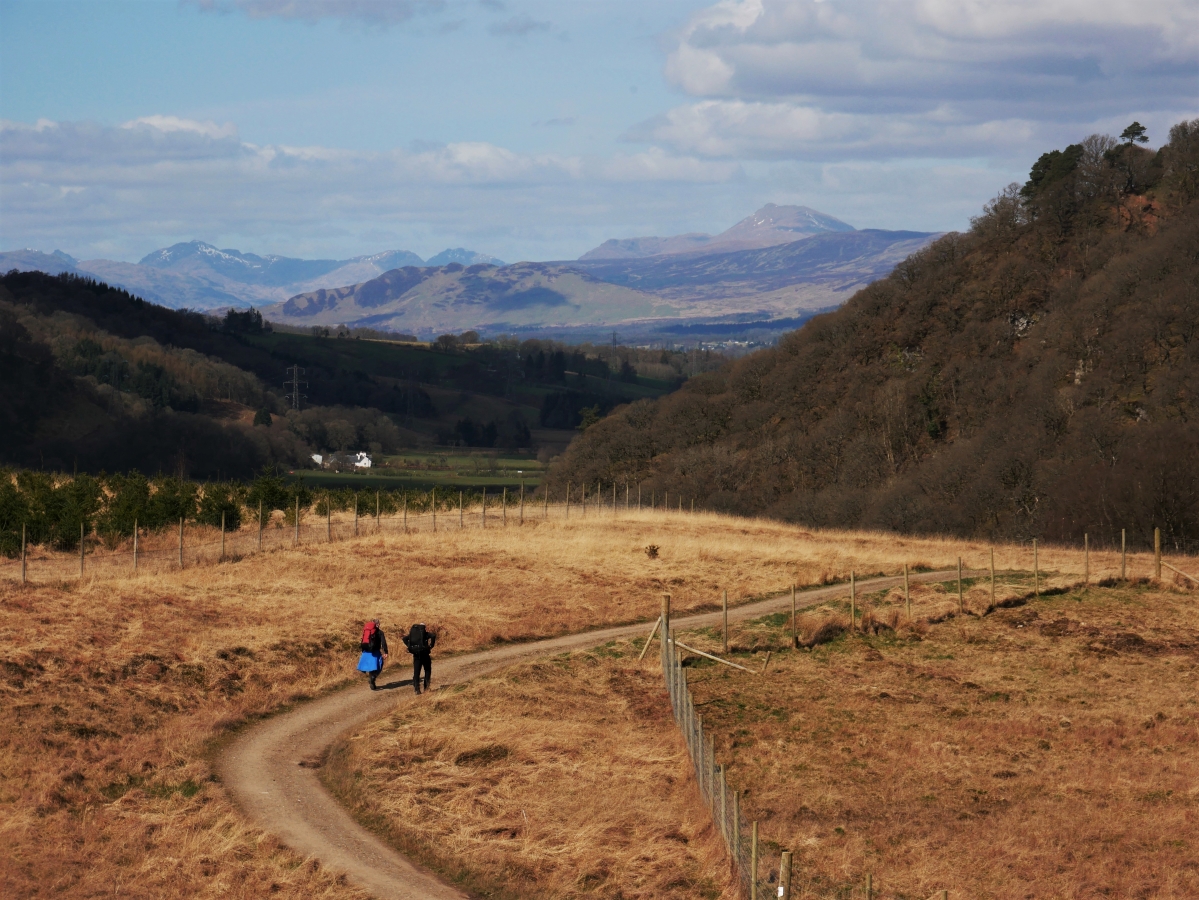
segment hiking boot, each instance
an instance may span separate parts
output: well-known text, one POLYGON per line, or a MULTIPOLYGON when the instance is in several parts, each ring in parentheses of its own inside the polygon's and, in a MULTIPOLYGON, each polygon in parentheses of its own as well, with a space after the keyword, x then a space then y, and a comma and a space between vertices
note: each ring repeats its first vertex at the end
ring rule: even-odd
POLYGON ((420 695, 422 693, 421 689, 419 685, 415 685, 415 693, 416 695, 420 695))

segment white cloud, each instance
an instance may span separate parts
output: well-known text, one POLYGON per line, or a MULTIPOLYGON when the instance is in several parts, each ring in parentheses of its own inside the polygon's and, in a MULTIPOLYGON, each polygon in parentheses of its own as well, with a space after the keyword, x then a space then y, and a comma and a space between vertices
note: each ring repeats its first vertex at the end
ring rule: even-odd
POLYGON ((785 158, 818 160, 856 158, 981 156, 1013 152, 1026 145, 1036 130, 1036 123, 1016 119, 976 123, 963 118, 952 106, 944 105, 923 112, 906 114, 860 114, 826 111, 814 106, 778 101, 707 100, 675 108, 630 130, 628 140, 664 143, 681 153, 724 158, 785 158))
POLYGON ((846 0, 724 0, 694 15, 680 32, 664 66, 667 78, 700 101, 673 109, 632 129, 629 138, 665 141, 678 152, 725 156, 810 158, 834 154, 947 156, 1008 148, 1111 117, 1199 107, 1195 88, 1199 80, 1199 3, 1189 0, 846 0))
MULTIPOLYGON (((128 244, 127 256, 135 257, 166 242, 204 235, 251 235, 252 250, 277 237, 280 251, 294 254, 323 235, 352 245, 349 235, 435 231, 461 243, 480 230, 516 232, 534 226, 541 240, 562 242, 572 231, 588 234, 578 253, 612 235, 593 212, 599 202, 609 219, 622 215, 622 205, 661 202, 660 192, 691 184, 718 185, 740 175, 738 164, 700 160, 656 150, 611 158, 519 153, 487 142, 459 142, 375 153, 322 146, 255 145, 238 140, 236 126, 149 115, 115 128, 91 123, 0 122, 0 185, 4 207, 0 242, 12 246, 30 243, 70 247, 81 253, 100 240, 128 244)), ((527 256, 529 250, 491 243, 486 249, 527 256)), ((355 244, 339 251, 351 256, 371 249, 355 244)))
POLYGON ((181 132, 188 132, 216 139, 237 137, 237 128, 232 122, 219 125, 211 121, 201 122, 172 116, 152 115, 125 122, 122 127, 128 129, 147 127, 164 133, 181 132))

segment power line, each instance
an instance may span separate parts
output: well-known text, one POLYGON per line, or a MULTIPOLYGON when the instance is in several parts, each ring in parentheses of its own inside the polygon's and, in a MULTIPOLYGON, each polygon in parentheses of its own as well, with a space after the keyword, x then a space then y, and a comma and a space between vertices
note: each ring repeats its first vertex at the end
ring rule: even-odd
POLYGON ((292 408, 298 410, 300 409, 301 401, 307 399, 306 395, 300 393, 300 386, 307 387, 309 383, 300 380, 300 376, 306 374, 306 369, 302 368, 297 365, 286 369, 286 374, 290 376, 284 383, 284 388, 290 388, 290 396, 292 408))

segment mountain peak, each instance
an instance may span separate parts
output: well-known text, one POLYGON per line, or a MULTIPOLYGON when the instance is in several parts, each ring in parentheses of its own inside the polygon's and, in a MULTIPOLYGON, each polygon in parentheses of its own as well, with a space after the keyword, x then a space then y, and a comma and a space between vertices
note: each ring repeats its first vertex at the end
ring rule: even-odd
POLYGON ((830 232, 853 232, 853 226, 810 207, 767 203, 757 211, 718 235, 691 233, 666 237, 642 237, 609 241, 581 256, 580 260, 634 258, 691 253, 709 253, 748 249, 762 249, 830 232))
POLYGON ((191 257, 207 257, 225 262, 236 262, 244 265, 256 267, 256 261, 260 259, 252 255, 245 255, 236 250, 221 250, 214 246, 202 241, 195 240, 188 242, 181 242, 153 252, 142 258, 138 264, 161 268, 166 268, 184 259, 191 257))
POLYGON ((506 265, 503 261, 498 258, 459 247, 445 250, 426 261, 425 266, 443 266, 453 263, 458 263, 466 266, 480 264, 488 264, 498 266, 506 265))

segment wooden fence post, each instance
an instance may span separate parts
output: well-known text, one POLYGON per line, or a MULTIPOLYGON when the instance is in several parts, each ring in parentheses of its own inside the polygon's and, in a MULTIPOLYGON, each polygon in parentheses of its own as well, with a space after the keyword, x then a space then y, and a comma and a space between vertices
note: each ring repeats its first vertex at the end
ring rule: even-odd
POLYGON ((791 900, 792 862, 792 855, 791 851, 782 851, 780 863, 779 886, 779 897, 783 900, 791 900))
POLYGON ((133 567, 135 574, 138 569, 138 522, 135 517, 133 531, 133 567))
POLYGON ((851 569, 851 631, 856 631, 856 579, 855 572, 851 569))
POLYGON ((664 644, 669 650, 670 632, 670 614, 671 596, 668 592, 662 595, 661 605, 662 639, 664 644))
POLYGON ((1155 579, 1161 580, 1161 571, 1162 567, 1161 556, 1161 534, 1160 527, 1155 527, 1154 532, 1155 579))
POLYGON ((993 608, 995 604, 995 574, 994 551, 993 545, 990 549, 990 604, 993 608))
POLYGON ((571 484, 569 480, 568 481, 566 487, 565 519, 568 520, 569 516, 571 493, 570 488, 571 484))
POLYGON ((84 574, 85 538, 85 524, 81 519, 80 532, 80 549, 79 570, 79 574, 82 579, 84 574))
POLYGON ((1084 533, 1084 584, 1089 584, 1089 575, 1090 571, 1089 562, 1089 533, 1084 533))
POLYGON ((506 528, 506 506, 507 490, 506 485, 503 489, 502 500, 502 525, 506 528))
POLYGON ((912 619, 911 612, 911 598, 910 593, 909 570, 908 564, 905 562, 903 570, 904 582, 904 591, 906 611, 907 618, 910 624, 912 619))
POLYGON ((380 513, 381 509, 380 504, 380 492, 378 489, 376 492, 376 532, 378 533, 381 529, 381 518, 380 513))
POLYGON ((299 495, 297 494, 295 505, 294 539, 293 544, 298 545, 300 537, 300 512, 299 495))
POLYGON ((326 492, 326 505, 327 527, 326 532, 327 542, 331 542, 331 502, 330 495, 326 492))
POLYGON ((549 488, 547 484, 544 500, 543 511, 543 519, 548 520, 549 492, 549 488))
POLYGON ((258 514, 258 516, 257 550, 261 551, 262 543, 263 521, 263 501, 260 500, 258 514))
POLYGON ((226 515, 224 511, 222 511, 221 518, 221 537, 219 561, 223 562, 225 557, 225 544, 226 522, 226 515))
POLYGON ((520 504, 519 523, 523 526, 524 516, 525 486, 522 479, 520 487, 520 504))
POLYGON ((728 825, 728 813, 727 780, 724 765, 718 766, 718 774, 720 797, 720 830, 726 846, 726 850, 731 849, 730 835, 728 825))
POLYGON ((464 529, 464 492, 460 490, 459 503, 459 509, 460 529, 464 529))
POLYGON ((758 822, 755 820, 752 824, 750 875, 750 896, 751 900, 758 900, 757 880, 759 857, 758 832, 758 822))
POLYGON ((866 896, 866 900, 873 900, 873 887, 872 874, 868 873, 866 876, 865 892, 866 896))
POLYGON ((664 512, 669 513, 669 492, 664 490, 664 512))
POLYGON ((26 523, 22 523, 22 530, 21 553, 21 581, 24 585, 27 580, 27 572, 26 523))
POLYGON ((733 790, 733 857, 739 869, 742 865, 740 853, 740 791, 733 790))
POLYGON ((1126 529, 1121 529, 1121 581, 1126 580, 1126 529))
POLYGON ((585 482, 581 488, 581 515, 585 518, 586 510, 586 499, 587 485, 585 482))
POLYGON ((638 485, 637 502, 637 510, 640 511, 642 507, 641 496, 641 483, 639 480, 638 485))
POLYGON ((626 480, 626 511, 630 510, 630 485, 626 480))
POLYGON ((964 598, 962 578, 962 559, 959 555, 957 568, 958 572, 957 582, 959 603, 959 614, 964 614, 964 598))
POLYGON ((487 496, 486 487, 484 486, 482 490, 482 517, 481 521, 482 523, 481 527, 485 529, 486 527, 486 502, 487 496))
POLYGON ((436 514, 437 510, 436 493, 435 485, 431 490, 432 529, 436 533, 436 514))
POLYGON ((1032 542, 1034 558, 1034 590, 1037 597, 1040 593, 1039 582, 1039 565, 1037 540, 1034 538, 1032 542))
POLYGON ((723 653, 728 654, 728 593, 726 588, 722 593, 723 636, 722 645, 723 653))
POLYGON ((179 521, 178 552, 178 560, 179 568, 182 570, 184 566, 184 552, 183 548, 184 538, 184 519, 181 517, 179 521))
POLYGON ((355 491, 354 501, 353 522, 353 534, 356 538, 358 535, 358 508, 359 500, 357 491, 355 491))
POLYGON ((796 599, 796 586, 793 582, 791 586, 791 615, 792 643, 794 648, 798 648, 797 616, 796 599))
POLYGON ((407 523, 408 513, 408 509, 406 493, 406 488, 402 492, 402 521, 403 529, 406 533, 408 528, 407 523))

